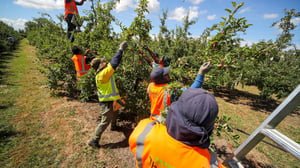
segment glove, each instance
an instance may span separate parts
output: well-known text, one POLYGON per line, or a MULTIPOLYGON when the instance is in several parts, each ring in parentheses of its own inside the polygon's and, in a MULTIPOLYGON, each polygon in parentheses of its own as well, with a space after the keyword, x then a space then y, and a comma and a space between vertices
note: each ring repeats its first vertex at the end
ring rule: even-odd
POLYGON ((210 71, 212 67, 210 64, 210 62, 206 62, 202 64, 199 70, 198 74, 204 75, 210 71))
POLYGON ((121 43, 120 46, 119 50, 120 50, 124 51, 127 47, 128 45, 127 41, 125 41, 121 43))

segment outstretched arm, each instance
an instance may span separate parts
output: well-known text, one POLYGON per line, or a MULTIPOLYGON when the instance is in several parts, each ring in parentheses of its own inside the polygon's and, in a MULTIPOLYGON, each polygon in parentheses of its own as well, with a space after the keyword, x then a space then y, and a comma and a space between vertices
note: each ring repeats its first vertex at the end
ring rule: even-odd
POLYGON ((190 88, 201 88, 204 81, 204 75, 210 71, 212 67, 211 68, 210 62, 206 62, 202 64, 198 72, 198 74, 194 82, 191 86, 190 88))
POLYGON ((146 60, 150 66, 152 66, 152 62, 151 59, 149 59, 146 55, 146 53, 145 55, 141 49, 140 51, 141 56, 142 54, 142 58, 146 60))
POLYGON ((120 63, 122 58, 123 51, 127 48, 128 44, 126 41, 124 43, 123 41, 120 45, 120 47, 118 51, 113 57, 110 62, 110 63, 115 71, 117 67, 120 63))
MULTIPOLYGON (((87 0, 82 0, 79 2, 75 1, 76 5, 83 5, 84 1, 85 1, 87 0)), ((67 0, 67 1, 68 1, 69 0, 67 0)))
POLYGON ((158 56, 147 47, 149 46, 144 46, 144 47, 149 53, 153 59, 155 63, 159 64, 160 62, 158 56))

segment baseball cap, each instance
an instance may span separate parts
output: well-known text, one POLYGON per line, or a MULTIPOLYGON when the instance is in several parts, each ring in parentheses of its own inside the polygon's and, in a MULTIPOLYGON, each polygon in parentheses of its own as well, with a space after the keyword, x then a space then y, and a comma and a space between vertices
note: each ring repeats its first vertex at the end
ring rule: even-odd
POLYGON ((95 72, 99 72, 100 71, 106 66, 107 62, 105 58, 94 58, 91 62, 91 67, 97 71, 95 72))
POLYGON ((169 74, 170 70, 170 67, 166 67, 162 68, 160 67, 156 67, 158 68, 155 68, 151 71, 150 78, 152 80, 157 84, 160 84, 167 83, 167 81, 164 76, 168 74, 169 74))

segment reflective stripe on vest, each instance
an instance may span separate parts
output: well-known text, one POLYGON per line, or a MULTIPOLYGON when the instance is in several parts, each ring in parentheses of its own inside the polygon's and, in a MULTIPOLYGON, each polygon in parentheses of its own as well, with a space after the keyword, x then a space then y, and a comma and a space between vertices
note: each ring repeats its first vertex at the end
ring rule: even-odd
POLYGON ((75 9, 74 7, 75 3, 74 5, 75 1, 71 0, 70 4, 71 2, 70 6, 71 4, 71 9, 66 9, 68 5, 69 4, 65 2, 65 7, 66 5, 65 10, 65 16, 66 18, 68 14, 78 14, 77 6, 75 9))
POLYGON ((144 142, 146 137, 153 127, 154 126, 154 122, 149 122, 151 123, 148 123, 143 131, 138 137, 136 143, 137 146, 136 151, 136 157, 138 165, 141 168, 143 168, 142 156, 144 148, 144 142))
POLYGON ((72 58, 72 59, 74 63, 77 74, 77 76, 81 76, 87 73, 90 68, 90 65, 86 64, 85 61, 85 56, 79 55, 74 55, 72 58))
MULTIPOLYGON (((155 125, 156 122, 158 122, 156 119, 155 121, 148 123, 142 132, 138 137, 136 141, 136 158, 139 168, 143 168, 143 162, 142 157, 143 159, 143 155, 145 140, 147 136, 155 125)), ((218 160, 217 159, 217 154, 209 150, 208 150, 211 156, 210 163, 210 168, 218 168, 219 164, 220 164, 218 160)))
POLYGON ((161 111, 163 111, 171 104, 167 104, 170 103, 168 92, 166 86, 167 88, 167 84, 153 84, 153 83, 148 86, 148 92, 151 102, 151 114, 158 115, 160 115, 161 111))
POLYGON ((209 150, 211 156, 210 163, 210 167, 213 168, 218 168, 219 164, 219 161, 217 159, 217 154, 216 153, 209 150))
POLYGON ((167 97, 168 93, 166 89, 164 92, 163 102, 164 106, 164 109, 166 109, 167 105, 167 97))
POLYGON ((77 71, 77 73, 85 73, 88 71, 84 69, 86 68, 85 67, 84 56, 81 56, 81 63, 82 71, 77 71))
POLYGON ((98 96, 99 99, 107 98, 115 96, 119 96, 120 95, 116 90, 115 83, 114 82, 114 78, 112 75, 110 78, 110 84, 112 89, 112 93, 107 95, 100 95, 102 94, 98 91, 97 90, 98 96))

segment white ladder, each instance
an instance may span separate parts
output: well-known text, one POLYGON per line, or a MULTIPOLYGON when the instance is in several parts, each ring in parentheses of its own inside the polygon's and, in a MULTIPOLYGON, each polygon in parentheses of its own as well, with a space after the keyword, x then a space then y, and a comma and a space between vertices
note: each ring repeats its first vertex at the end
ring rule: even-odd
POLYGON ((300 104, 300 85, 298 85, 296 89, 274 110, 256 130, 247 138, 245 142, 238 147, 229 158, 228 158, 222 163, 231 167, 242 167, 238 161, 240 160, 261 141, 265 136, 269 138, 282 147, 285 151, 290 153, 294 156, 300 161, 300 145, 289 138, 275 129, 276 126, 289 114, 300 104))

